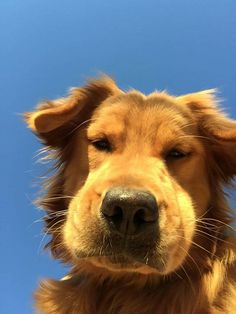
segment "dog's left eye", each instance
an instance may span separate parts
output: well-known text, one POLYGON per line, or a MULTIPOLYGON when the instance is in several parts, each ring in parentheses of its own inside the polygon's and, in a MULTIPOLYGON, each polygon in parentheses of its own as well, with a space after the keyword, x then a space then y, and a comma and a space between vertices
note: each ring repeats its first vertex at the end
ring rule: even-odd
POLYGON ((96 140, 91 140, 91 143, 97 150, 110 152, 111 150, 111 145, 107 139, 100 139, 96 140))
POLYGON ((171 150, 166 154, 165 159, 180 159, 186 157, 188 154, 177 149, 173 149, 171 150))

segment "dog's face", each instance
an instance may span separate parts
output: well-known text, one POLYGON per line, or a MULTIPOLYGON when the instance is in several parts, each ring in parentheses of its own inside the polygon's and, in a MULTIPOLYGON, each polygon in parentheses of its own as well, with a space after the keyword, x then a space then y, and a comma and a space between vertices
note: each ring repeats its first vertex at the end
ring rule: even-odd
POLYGON ((63 232, 67 248, 76 256, 106 256, 111 263, 129 263, 131 268, 134 261, 149 265, 161 272, 169 272, 180 265, 188 251, 194 231, 195 223, 195 216, 203 213, 207 208, 209 200, 209 190, 203 146, 199 140, 196 126, 188 113, 184 111, 176 104, 164 96, 153 95, 147 98, 139 94, 131 93, 111 98, 104 102, 94 111, 87 129, 78 131, 76 145, 66 171, 67 177, 71 179, 66 185, 66 190, 75 196, 69 206, 68 216, 63 232), (78 164, 81 153, 81 146, 85 151, 89 172, 87 179, 82 187, 78 184, 81 170, 78 164), (81 145, 80 140, 85 142, 81 145))
POLYGON ((188 255, 194 238, 197 222, 208 210, 211 205, 212 194, 209 162, 213 163, 207 143, 217 146, 215 141, 220 141, 223 135, 209 131, 211 124, 207 124, 209 134, 204 133, 199 124, 200 117, 204 109, 213 117, 209 103, 213 100, 210 92, 173 98, 165 93, 154 93, 148 96, 134 91, 123 93, 110 81, 105 80, 102 84, 103 92, 99 98, 99 84, 92 85, 84 91, 76 94, 69 100, 61 101, 58 106, 46 106, 30 116, 30 126, 42 136, 51 146, 55 146, 60 150, 65 150, 66 144, 59 141, 62 132, 70 143, 70 153, 64 162, 63 177, 63 191, 61 197, 72 196, 67 204, 68 209, 63 222, 60 226, 60 245, 75 264, 83 261, 115 271, 134 271, 144 273, 156 272, 160 274, 168 274, 180 267, 188 255), (85 109, 78 110, 80 102, 85 109), (60 135, 56 134, 61 127, 60 135), (110 91, 104 94, 104 89, 110 91), (73 140, 69 137, 73 135, 73 140))

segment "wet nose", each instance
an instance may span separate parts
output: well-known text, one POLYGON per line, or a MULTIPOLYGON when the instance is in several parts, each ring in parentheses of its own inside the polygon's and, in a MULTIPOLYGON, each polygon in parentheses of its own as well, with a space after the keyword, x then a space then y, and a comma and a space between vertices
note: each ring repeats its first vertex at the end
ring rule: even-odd
POLYGON ((117 231, 123 235, 137 235, 141 233, 149 230, 154 227, 156 222, 158 218, 158 206, 155 198, 150 192, 141 190, 121 187, 116 187, 107 191, 102 203, 101 210, 104 218, 109 225, 111 229, 117 231))

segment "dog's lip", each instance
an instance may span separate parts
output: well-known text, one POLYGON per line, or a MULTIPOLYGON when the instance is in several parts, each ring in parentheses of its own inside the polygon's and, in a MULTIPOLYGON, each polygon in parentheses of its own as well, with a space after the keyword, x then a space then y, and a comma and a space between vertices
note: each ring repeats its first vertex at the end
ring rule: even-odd
POLYGON ((121 263, 117 261, 115 262, 110 260, 110 257, 106 256, 93 256, 83 259, 86 263, 89 263, 96 267, 103 268, 107 269, 113 272, 123 272, 127 273, 134 272, 146 275, 151 273, 160 275, 162 271, 155 267, 150 266, 150 265, 138 262, 130 259, 130 260, 125 263, 121 263))
POLYGON ((86 262, 90 262, 98 266, 99 265, 105 267, 118 269, 125 270, 133 270, 137 269, 149 268, 160 273, 166 267, 163 263, 163 259, 162 258, 158 258, 158 256, 150 258, 145 258, 147 259, 138 256, 134 256, 130 254, 126 254, 125 252, 114 254, 110 254, 98 255, 100 254, 89 255, 79 252, 78 251, 76 255, 79 260, 82 260, 86 262))
POLYGON ((113 264, 123 264, 121 265, 130 264, 140 264, 142 263, 138 261, 133 257, 124 253, 125 252, 113 254, 106 254, 102 255, 98 254, 89 255, 79 251, 76 251, 76 257, 80 259, 89 260, 95 259, 106 262, 107 261, 108 261, 113 264))

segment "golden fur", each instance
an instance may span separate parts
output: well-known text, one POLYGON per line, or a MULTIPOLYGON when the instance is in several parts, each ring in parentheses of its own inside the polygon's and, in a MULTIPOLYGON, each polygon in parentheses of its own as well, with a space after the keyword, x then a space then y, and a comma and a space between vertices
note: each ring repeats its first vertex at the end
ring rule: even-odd
POLYGON ((46 230, 52 236, 48 246, 55 257, 71 265, 71 272, 62 280, 43 280, 35 294, 36 308, 39 313, 120 314, 189 313, 236 313, 236 241, 229 231, 232 218, 232 213, 227 203, 223 187, 231 184, 236 171, 236 122, 225 116, 217 106, 217 101, 212 90, 177 97, 171 96, 164 92, 155 92, 147 96, 135 90, 122 92, 108 76, 88 83, 85 87, 72 89, 68 97, 40 104, 36 111, 25 115, 28 125, 41 139, 50 157, 56 161, 56 173, 46 182, 46 193, 38 202, 46 211, 46 230), (159 204, 158 219, 152 237, 143 236, 128 243, 112 235, 103 218, 100 210, 106 191, 117 186, 140 189, 151 192, 159 204), (97 147, 97 143, 106 147, 97 147))

